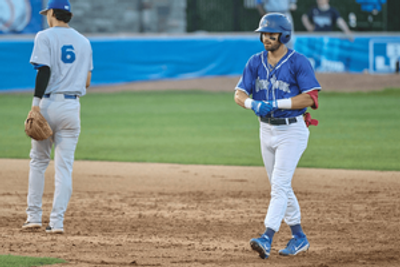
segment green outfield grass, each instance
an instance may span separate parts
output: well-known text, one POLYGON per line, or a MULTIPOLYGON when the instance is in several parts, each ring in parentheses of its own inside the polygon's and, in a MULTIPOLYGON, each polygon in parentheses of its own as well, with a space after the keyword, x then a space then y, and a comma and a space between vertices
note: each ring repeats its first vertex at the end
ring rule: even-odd
MULTIPOLYGON (((233 99, 233 93, 216 93, 197 91, 161 91, 159 92, 128 92, 108 94, 90 94, 82 98, 82 131, 76 153, 76 160, 95 160, 197 164, 262 166, 258 135, 258 122, 253 112, 237 106, 233 99)), ((382 170, 400 170, 400 110, 399 105, 400 89, 392 89, 380 92, 364 93, 335 93, 321 92, 320 97, 320 108, 316 111, 311 111, 313 117, 320 121, 319 127, 310 127, 311 134, 308 147, 298 166, 305 167, 382 170)), ((0 110, 3 115, 0 143, 0 158, 29 158, 30 139, 24 135, 23 122, 30 108, 32 96, 27 94, 2 94, 0 98, 0 110)))
POLYGON ((9 255, 0 255, 0 266, 15 267, 26 267, 37 266, 50 265, 60 263, 65 263, 66 261, 60 259, 48 258, 40 258, 28 257, 9 255))

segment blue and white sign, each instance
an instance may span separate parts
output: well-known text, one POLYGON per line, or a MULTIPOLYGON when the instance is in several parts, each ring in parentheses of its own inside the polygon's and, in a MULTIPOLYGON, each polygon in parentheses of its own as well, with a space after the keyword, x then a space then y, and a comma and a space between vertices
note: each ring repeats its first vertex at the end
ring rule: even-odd
POLYGON ((367 45, 364 45, 365 41, 361 39, 357 39, 353 42, 343 38, 324 36, 296 36, 295 50, 306 56, 310 61, 316 72, 362 72, 363 70, 368 68, 368 62, 367 57, 363 57, 358 55, 364 55, 368 53, 367 45), (365 62, 363 62, 363 58, 365 58, 365 62), (359 57, 356 60, 355 57, 359 57))
POLYGON ((371 39, 369 45, 370 54, 369 55, 370 60, 369 71, 371 73, 391 73, 395 72, 396 67, 396 63, 400 60, 400 38, 392 38, 388 39, 371 39))
POLYGON ((42 17, 39 13, 42 7, 42 0, 0 0, 0 34, 32 33, 35 33, 42 30, 42 17))
POLYGON ((295 50, 305 55, 310 61, 317 72, 348 72, 359 73, 367 71, 370 73, 375 73, 379 74, 386 73, 394 73, 396 69, 396 63, 400 58, 400 36, 391 37, 385 36, 357 37, 352 42, 346 39, 333 37, 301 36, 297 36, 295 46, 295 50))
MULTIPOLYGON (((122 38, 108 37, 94 37, 90 39, 93 48, 94 68, 92 79, 92 85, 122 83, 138 81, 169 79, 186 79, 210 76, 241 75, 244 67, 250 56, 265 50, 257 35, 209 36, 188 35, 180 37, 159 36, 122 38)), ((353 42, 346 39, 332 36, 317 35, 311 36, 296 36, 295 49, 306 56, 310 61, 317 72, 386 73, 394 73, 397 61, 400 57, 400 35, 394 36, 383 35, 365 36, 356 37, 353 42)), ((33 47, 33 37, 14 37, 7 40, 7 36, 2 36, 0 43, 0 62, 5 63, 0 65, 0 91, 17 90, 17 89, 28 90, 34 87, 36 73, 29 61, 33 47)), ((64 46, 62 60, 67 63, 72 63, 74 59, 74 47, 64 46)))

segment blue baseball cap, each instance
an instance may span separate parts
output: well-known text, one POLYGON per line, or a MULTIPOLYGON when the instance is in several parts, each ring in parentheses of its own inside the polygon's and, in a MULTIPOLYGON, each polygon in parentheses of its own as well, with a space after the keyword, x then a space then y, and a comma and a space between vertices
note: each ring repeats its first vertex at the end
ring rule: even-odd
POLYGON ((42 15, 46 15, 48 10, 53 9, 57 9, 64 10, 70 12, 71 12, 71 5, 69 1, 70 0, 49 0, 47 5, 46 9, 43 10, 39 12, 42 15))

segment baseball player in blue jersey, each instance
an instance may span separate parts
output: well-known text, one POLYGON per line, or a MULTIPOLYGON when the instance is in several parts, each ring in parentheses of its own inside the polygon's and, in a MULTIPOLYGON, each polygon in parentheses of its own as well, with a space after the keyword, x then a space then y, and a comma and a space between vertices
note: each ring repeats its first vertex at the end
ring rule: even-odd
POLYGON ((90 43, 87 38, 68 26, 70 20, 72 16, 69 0, 50 0, 46 9, 39 13, 47 16, 47 21, 50 28, 40 32, 36 36, 30 61, 38 71, 36 79, 34 96, 31 111, 40 111, 50 126, 53 132, 52 136, 42 141, 37 141, 32 139, 30 155, 29 190, 27 200, 27 220, 23 227, 25 229, 40 228, 42 224, 42 199, 44 187, 44 174, 49 163, 51 150, 54 143, 55 187, 53 205, 48 225, 45 232, 60 234, 64 233, 64 216, 72 191, 72 170, 74 159, 74 155, 80 132, 80 105, 79 98, 86 94, 86 88, 90 85, 92 66, 92 51, 90 43))
POLYGON ((266 51, 254 55, 250 58, 236 87, 235 102, 246 109, 251 109, 259 117, 260 125, 260 139, 262 156, 271 186, 271 198, 267 214, 264 223, 267 230, 258 238, 251 239, 250 244, 252 249, 259 253, 260 257, 264 259, 269 257, 274 234, 278 231, 283 220, 290 226, 293 236, 285 248, 279 251, 279 255, 295 255, 303 251, 307 251, 310 245, 301 227, 301 217, 299 204, 291 186, 292 177, 302 154, 306 149, 309 135, 308 124, 317 124, 317 120, 311 120, 308 113, 304 117, 307 107, 318 108, 318 92, 321 88, 316 78, 312 67, 307 58, 293 50, 289 49, 284 45, 291 39, 291 23, 285 15, 278 13, 270 13, 262 17, 259 27, 256 31, 260 33, 260 37, 266 51))

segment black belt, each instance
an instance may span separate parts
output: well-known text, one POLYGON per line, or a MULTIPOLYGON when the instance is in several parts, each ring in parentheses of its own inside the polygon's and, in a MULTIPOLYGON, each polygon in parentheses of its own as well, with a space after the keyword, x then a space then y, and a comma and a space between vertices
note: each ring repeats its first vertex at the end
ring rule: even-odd
POLYGON ((288 118, 274 118, 260 117, 261 122, 267 123, 273 125, 286 125, 297 122, 297 118, 296 117, 288 118))
MULTIPOLYGON (((70 95, 64 94, 64 98, 67 99, 76 99, 77 97, 77 95, 70 95)), ((50 95, 52 94, 47 94, 43 95, 43 98, 50 98, 50 95)))

